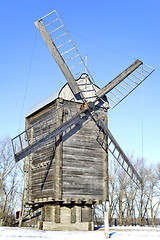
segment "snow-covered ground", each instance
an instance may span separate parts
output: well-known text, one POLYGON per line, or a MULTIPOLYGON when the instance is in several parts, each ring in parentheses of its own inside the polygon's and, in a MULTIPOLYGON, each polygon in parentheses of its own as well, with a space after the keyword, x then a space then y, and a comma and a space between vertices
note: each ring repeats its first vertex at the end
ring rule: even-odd
MULTIPOLYGON (((0 240, 23 240, 21 239, 30 240, 34 240, 38 239, 43 240, 41 239, 48 240, 103 240, 105 239, 103 230, 98 230, 90 232, 84 232, 76 231, 78 232, 68 231, 69 232, 63 231, 65 232, 57 231, 42 231, 34 229, 22 228, 18 228, 0 227, 0 240)), ((160 228, 148 228, 132 227, 128 228, 122 227, 118 227, 116 228, 110 228, 110 233, 114 233, 111 237, 112 239, 123 240, 160 240, 160 228)))

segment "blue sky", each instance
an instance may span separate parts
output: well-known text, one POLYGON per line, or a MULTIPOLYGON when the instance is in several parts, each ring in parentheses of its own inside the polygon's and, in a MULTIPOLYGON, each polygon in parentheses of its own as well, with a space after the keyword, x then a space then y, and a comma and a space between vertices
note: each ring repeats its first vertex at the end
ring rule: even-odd
POLYGON ((61 87, 66 81, 63 76, 37 30, 33 22, 55 9, 58 13, 83 58, 88 55, 88 67, 97 85, 102 87, 106 84, 138 58, 156 69, 154 73, 143 83, 143 89, 141 86, 137 89, 113 110, 109 110, 109 128, 120 145, 129 156, 133 153, 135 158, 142 157, 142 135, 143 137, 143 155, 147 162, 157 164, 160 160, 159 156, 160 138, 160 113, 159 109, 160 103, 160 13, 159 15, 160 4, 160 0, 137 0, 133 1, 121 0, 101 0, 97 1, 93 0, 83 0, 79 1, 71 0, 60 0, 56 1, 52 0, 29 0, 25 1, 15 0, 5 0, 0 3, 1 18, 0 59, 1 63, 0 80, 0 106, 1 112, 0 123, 0 139, 7 135, 13 137, 24 130, 25 115, 28 109, 35 104, 61 87))

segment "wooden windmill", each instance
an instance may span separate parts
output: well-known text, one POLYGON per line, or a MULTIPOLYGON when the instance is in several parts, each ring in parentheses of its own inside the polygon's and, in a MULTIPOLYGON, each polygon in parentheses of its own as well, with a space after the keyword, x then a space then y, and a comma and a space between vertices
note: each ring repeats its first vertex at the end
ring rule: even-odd
POLYGON ((58 93, 34 107, 26 116, 26 130, 17 136, 12 141, 13 149, 16 162, 25 158, 25 195, 26 203, 29 204, 33 212, 37 209, 41 209, 41 218, 40 223, 41 229, 48 230, 93 230, 93 205, 104 201, 108 201, 108 150, 110 151, 125 171, 137 185, 142 183, 141 178, 107 127, 107 110, 114 107, 126 97, 155 70, 141 61, 137 60, 114 79, 101 89, 93 83, 93 79, 91 75, 56 11, 54 11, 37 21, 35 24, 51 53, 66 79, 67 83, 58 93), (27 140, 25 145, 23 139, 27 140))

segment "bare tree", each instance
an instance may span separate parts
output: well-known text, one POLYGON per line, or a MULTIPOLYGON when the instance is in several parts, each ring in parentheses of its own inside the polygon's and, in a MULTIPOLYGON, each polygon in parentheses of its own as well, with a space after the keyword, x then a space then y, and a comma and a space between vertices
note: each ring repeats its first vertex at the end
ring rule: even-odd
POLYGON ((0 218, 2 222, 3 225, 11 225, 13 220, 15 216, 15 213, 17 206, 21 201, 21 196, 23 179, 23 175, 21 170, 18 165, 15 165, 15 163, 12 151, 11 140, 9 137, 7 137, 3 139, 0 139, 0 198, 1 202, 0 211, 0 218))
POLYGON ((149 186, 150 192, 149 190, 150 207, 150 211, 152 227, 154 227, 155 223, 155 220, 159 212, 160 200, 159 201, 160 193, 160 185, 159 172, 157 166, 151 165, 150 173, 149 178, 149 186))
POLYGON ((119 166, 116 160, 114 159, 113 159, 110 165, 109 172, 109 198, 110 196, 109 201, 110 199, 109 204, 110 209, 109 212, 109 216, 110 226, 112 221, 112 220, 115 216, 116 214, 116 210, 118 202, 117 193, 118 187, 118 183, 117 178, 118 170, 119 166))
MULTIPOLYGON (((113 223, 114 218, 118 218, 119 225, 134 225, 138 224, 143 227, 146 224, 154 226, 157 220, 158 216, 160 212, 160 164, 157 164, 157 166, 151 165, 146 165, 146 164, 144 159, 138 159, 135 161, 132 154, 130 160, 135 167, 138 171, 143 180, 143 188, 138 188, 132 181, 121 169, 115 160, 110 161, 109 174, 109 191, 110 213, 109 211, 110 225, 113 223)), ((103 207, 100 208, 103 210, 103 207)))
POLYGON ((137 163, 136 163, 138 167, 140 176, 142 177, 143 184, 142 188, 138 189, 136 198, 135 199, 135 203, 138 214, 138 223, 140 226, 144 226, 145 224, 145 218, 147 217, 147 213, 149 204, 149 183, 148 179, 149 179, 150 168, 146 167, 144 163, 144 159, 137 159, 137 163))

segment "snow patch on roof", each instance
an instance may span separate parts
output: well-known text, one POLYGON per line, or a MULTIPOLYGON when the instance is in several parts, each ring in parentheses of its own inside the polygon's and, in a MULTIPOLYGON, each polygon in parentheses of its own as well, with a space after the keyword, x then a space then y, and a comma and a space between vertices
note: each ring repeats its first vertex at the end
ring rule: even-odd
POLYGON ((30 116, 32 114, 45 106, 52 102, 56 99, 58 98, 59 94, 59 93, 61 89, 53 93, 47 97, 36 104, 30 108, 26 114, 26 117, 30 116))

